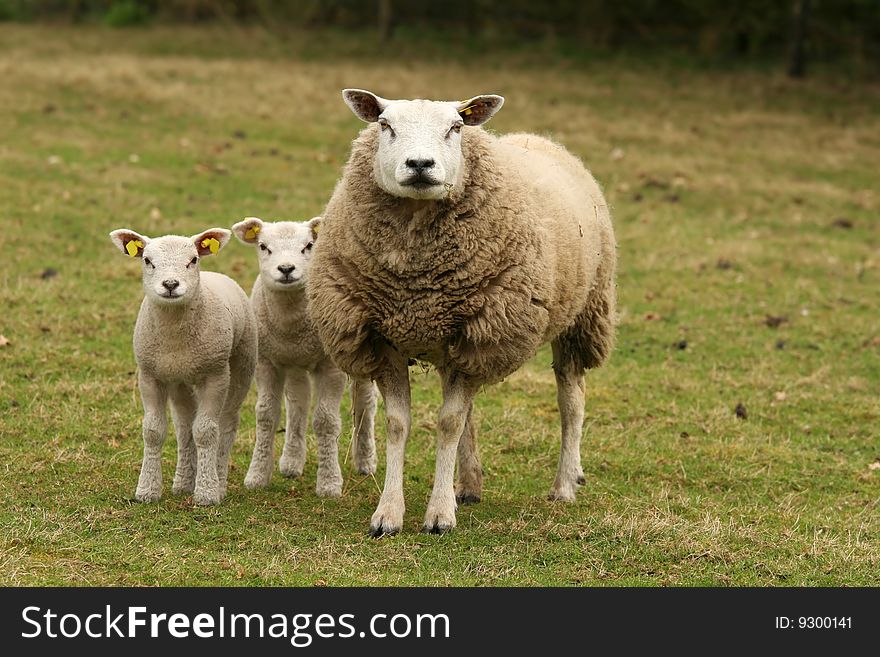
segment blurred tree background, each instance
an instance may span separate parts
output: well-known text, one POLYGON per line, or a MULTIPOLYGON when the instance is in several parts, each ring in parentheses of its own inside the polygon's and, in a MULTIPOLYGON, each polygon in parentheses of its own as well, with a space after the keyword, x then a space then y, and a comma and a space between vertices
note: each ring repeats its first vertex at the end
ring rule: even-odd
POLYGON ((445 0, 439 3, 389 0, 0 0, 0 20, 33 21, 98 22, 121 27, 157 23, 231 22, 263 26, 282 35, 285 28, 338 28, 376 31, 382 40, 391 40, 413 32, 443 32, 498 41, 515 39, 525 44, 534 40, 558 39, 573 47, 595 51, 649 51, 671 50, 714 61, 776 62, 796 78, 805 74, 813 62, 844 64, 875 77, 880 71, 880 0, 607 0, 445 0))

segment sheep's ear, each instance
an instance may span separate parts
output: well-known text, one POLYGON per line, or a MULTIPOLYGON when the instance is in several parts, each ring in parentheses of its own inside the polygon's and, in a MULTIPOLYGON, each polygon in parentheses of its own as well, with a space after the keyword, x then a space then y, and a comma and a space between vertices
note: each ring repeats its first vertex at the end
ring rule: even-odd
POLYGON ((319 231, 321 227, 322 219, 320 216, 316 216, 306 223, 310 227, 313 241, 317 239, 319 231))
POLYGON ((227 243, 231 236, 231 231, 220 228, 213 228, 191 237, 196 247, 200 256, 205 256, 215 254, 227 243))
POLYGON ((503 96, 493 95, 481 95, 462 102, 458 105, 457 110, 465 125, 472 126, 478 126, 483 124, 489 120, 502 107, 504 100, 503 96))
POLYGON ((111 232, 109 235, 114 244, 125 254, 133 258, 142 256, 145 246, 150 242, 149 238, 127 229, 119 229, 111 232))
POLYGON ((381 114, 388 105, 388 101, 368 91, 357 89, 346 89, 341 93, 345 102, 357 117, 364 121, 369 123, 376 122, 381 114))
POLYGON ((254 245, 258 243, 258 236, 264 226, 264 222, 260 219, 256 217, 247 217, 242 221, 237 223, 232 226, 232 231, 239 240, 244 243, 250 245, 254 245))

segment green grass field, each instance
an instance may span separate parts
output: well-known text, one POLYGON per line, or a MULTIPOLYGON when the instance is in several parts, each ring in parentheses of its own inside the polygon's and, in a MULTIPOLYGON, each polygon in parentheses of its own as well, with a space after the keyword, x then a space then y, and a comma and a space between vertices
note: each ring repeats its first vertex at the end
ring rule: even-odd
MULTIPOLYGON (((707 70, 636 58, 568 57, 561 50, 404 39, 383 50, 367 35, 295 34, 286 41, 258 32, 158 28, 137 31, 0 26, 0 335, 0 444, 0 584, 15 585, 879 585, 880 561, 880 222, 880 88, 828 76, 797 83, 770 72, 707 70), (414 369, 413 431, 407 451, 405 532, 377 541, 366 534, 384 472, 384 431, 378 423, 380 469, 376 480, 349 475, 340 501, 316 498, 314 443, 303 481, 275 476, 269 491, 250 492, 242 485, 254 439, 253 390, 246 404, 226 500, 217 508, 197 509, 169 492, 176 443, 166 442, 166 496, 155 506, 132 501, 141 459, 141 412, 130 340, 141 297, 140 268, 114 250, 106 233, 121 226, 152 235, 230 225, 244 216, 305 219, 321 212, 360 125, 338 95, 343 86, 365 87, 388 97, 462 98, 485 92, 505 94, 508 103, 488 127, 498 132, 527 130, 552 136, 583 158, 605 188, 615 216, 620 258, 620 325, 617 349, 607 367, 588 374, 587 417, 582 447, 587 483, 572 506, 545 501, 559 452, 559 427, 549 349, 477 400, 479 443, 486 474, 483 503, 459 509, 457 531, 441 537, 418 534, 432 481, 434 426, 439 399, 437 376, 414 369)), ((249 291, 257 270, 252 251, 235 242, 205 266, 230 274, 249 291)))

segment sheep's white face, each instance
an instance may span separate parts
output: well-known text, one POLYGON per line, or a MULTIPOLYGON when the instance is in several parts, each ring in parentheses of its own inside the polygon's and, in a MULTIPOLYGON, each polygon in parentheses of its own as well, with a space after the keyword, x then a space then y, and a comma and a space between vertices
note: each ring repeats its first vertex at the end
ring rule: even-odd
POLYGON ((307 222, 265 222, 255 217, 250 217, 232 226, 233 232, 243 243, 257 247, 260 269, 260 274, 263 285, 270 289, 290 291, 302 289, 305 283, 320 224, 320 217, 316 217, 307 222))
POLYGON ((466 101, 386 100, 364 90, 348 89, 343 92, 344 100, 358 117, 365 121, 379 123, 379 137, 374 174, 378 185, 389 194, 400 197, 428 200, 443 199, 453 187, 460 184, 463 174, 461 143, 462 126, 475 126, 487 122, 500 108, 504 101, 503 97, 491 95, 478 96, 466 101))
POLYGON ((200 258, 217 253, 230 238, 230 231, 217 228, 189 237, 170 235, 152 239, 126 229, 114 230, 110 235, 114 243, 128 256, 142 259, 142 278, 145 295, 153 302, 163 305, 185 305, 197 296, 200 282, 200 258))

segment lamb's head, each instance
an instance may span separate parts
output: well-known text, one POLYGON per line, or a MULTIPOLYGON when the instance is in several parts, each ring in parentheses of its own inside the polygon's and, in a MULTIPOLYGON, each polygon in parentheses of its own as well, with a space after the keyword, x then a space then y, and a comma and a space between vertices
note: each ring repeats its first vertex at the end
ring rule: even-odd
POLYGON ((463 176, 461 132, 463 126, 478 126, 489 120, 502 106, 504 99, 496 95, 480 95, 465 101, 387 100, 365 90, 347 89, 343 91, 343 100, 362 121, 379 123, 379 134, 374 173, 377 184, 385 191, 395 196, 427 200, 443 199, 452 187, 460 184, 463 176))
POLYGON ((164 305, 186 305, 198 295, 200 280, 200 258, 217 253, 230 239, 230 231, 219 228, 214 228, 190 237, 171 235, 155 238, 150 238, 127 229, 114 230, 109 236, 119 249, 128 256, 142 259, 142 277, 145 294, 150 301, 164 305))
POLYGON ((265 222, 255 217, 249 217, 233 226, 232 229, 237 238, 246 244, 258 247, 258 256, 262 283, 270 289, 291 291, 303 289, 321 221, 321 217, 315 217, 306 222, 265 222))

